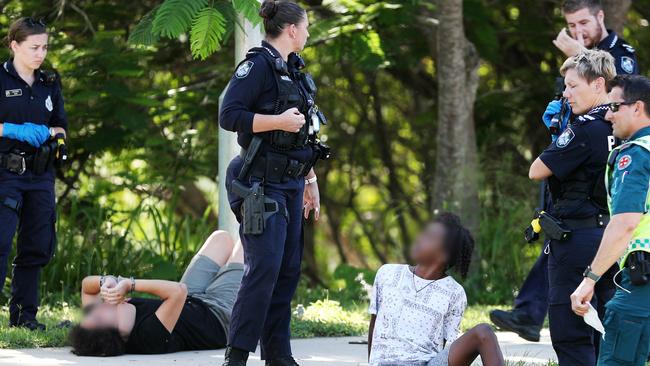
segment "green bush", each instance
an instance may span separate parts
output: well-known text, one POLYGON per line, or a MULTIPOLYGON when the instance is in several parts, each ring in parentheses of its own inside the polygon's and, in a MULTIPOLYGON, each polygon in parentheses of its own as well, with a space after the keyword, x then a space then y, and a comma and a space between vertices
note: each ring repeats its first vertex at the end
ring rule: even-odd
POLYGON ((361 311, 352 311, 344 309, 339 302, 330 300, 319 300, 311 304, 304 309, 300 304, 294 312, 291 328, 293 338, 325 337, 344 336, 359 336, 367 333, 368 325, 368 317, 361 311))

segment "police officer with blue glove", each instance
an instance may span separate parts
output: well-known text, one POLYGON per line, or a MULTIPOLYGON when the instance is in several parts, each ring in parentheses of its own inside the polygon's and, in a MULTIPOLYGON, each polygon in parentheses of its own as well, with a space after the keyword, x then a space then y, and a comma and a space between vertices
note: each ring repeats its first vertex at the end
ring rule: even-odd
POLYGON ((584 279, 571 296, 573 311, 580 316, 585 316, 589 311, 589 306, 597 286, 610 280, 600 278, 618 260, 620 269, 619 286, 613 299, 607 303, 604 321, 605 334, 601 346, 598 361, 599 366, 629 365, 644 366, 650 349, 650 194, 649 190, 650 174, 650 79, 640 76, 617 76, 610 84, 611 88, 609 110, 606 117, 612 123, 614 136, 628 141, 611 152, 608 163, 607 181, 611 221, 607 227, 595 258, 583 273, 584 279))
MULTIPOLYGON (((629 45, 613 31, 606 29, 604 22, 605 14, 600 0, 566 0, 561 7, 568 27, 561 31, 553 42, 555 46, 559 49, 568 57, 574 56, 586 49, 597 49, 609 52, 614 58, 617 75, 632 74, 639 74, 639 68, 634 48, 629 45)), ((540 332, 543 326, 548 307, 548 285, 547 270, 548 256, 543 251, 537 259, 521 288, 519 293, 514 302, 514 309, 510 311, 495 310, 490 313, 490 317, 493 323, 503 330, 513 331, 526 340, 538 342, 540 338, 540 332)), ((566 123, 571 115, 571 107, 561 99, 553 101, 548 105, 543 117, 544 124, 550 129, 556 129, 550 133, 554 142, 566 127, 566 123), (553 125, 558 120, 565 123, 558 128, 553 125), (561 109, 565 110, 559 116, 561 109)))
MULTIPOLYGON (((537 221, 546 237, 550 240, 548 247, 549 308, 548 312, 551 338, 560 365, 595 365, 598 349, 598 337, 592 328, 571 310, 570 295, 574 288, 581 282, 583 269, 591 262, 597 250, 605 227, 609 220, 604 180, 607 157, 615 145, 611 124, 604 119, 608 106, 607 82, 615 77, 614 58, 606 52, 589 50, 566 60, 561 69, 561 74, 566 78, 564 96, 577 116, 557 139, 530 165, 529 178, 536 180, 547 179, 552 202, 550 211, 540 213, 537 221)), ((612 282, 604 281, 596 288, 593 304, 602 316, 604 312, 604 304, 613 296, 614 288, 612 282)), ((603 274, 612 279, 613 275, 611 270, 603 274)))
POLYGON ((260 47, 251 49, 237 68, 225 94, 220 114, 220 124, 223 129, 236 132, 243 152, 228 165, 226 181, 231 208, 240 222, 240 234, 245 254, 246 269, 232 314, 224 366, 245 366, 250 353, 261 343, 261 356, 269 366, 292 366, 298 364, 292 357, 290 338, 291 302, 299 280, 303 243, 303 222, 313 210, 318 221, 320 208, 317 178, 313 168, 317 160, 329 157, 328 148, 319 142, 317 135, 325 119, 314 102, 316 87, 310 75, 301 72, 305 65, 297 53, 303 49, 309 35, 307 13, 298 5, 289 1, 265 0, 260 11, 266 33, 266 39, 260 47))
POLYGON ((65 137, 67 126, 61 87, 56 74, 39 70, 47 54, 48 36, 45 23, 22 17, 10 26, 7 39, 13 57, 3 63, 0 69, 0 269, 0 284, 4 285, 7 269, 7 263, 14 235, 18 232, 16 257, 14 259, 10 306, 10 326, 26 328, 32 330, 44 330, 45 326, 36 320, 39 303, 38 291, 41 268, 50 261, 56 246, 55 221, 54 162, 62 152, 59 144, 65 137))

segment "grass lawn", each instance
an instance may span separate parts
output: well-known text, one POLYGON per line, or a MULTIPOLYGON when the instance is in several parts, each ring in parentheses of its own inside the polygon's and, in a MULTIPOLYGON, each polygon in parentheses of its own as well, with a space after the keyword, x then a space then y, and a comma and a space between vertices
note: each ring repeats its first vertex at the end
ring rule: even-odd
MULTIPOLYGON (((367 333, 367 322, 368 318, 365 306, 352 309, 344 309, 335 301, 319 301, 306 307, 300 317, 295 313, 292 327, 292 331, 295 338, 343 336, 361 336, 367 333)), ((75 321, 79 319, 79 314, 77 309, 64 305, 60 306, 43 306, 39 312, 39 320, 47 325, 48 329, 44 332, 32 332, 24 329, 8 328, 8 310, 4 307, 0 313, 0 348, 27 348, 50 347, 61 347, 66 345, 67 329, 57 329, 56 325, 63 320, 75 321)), ((487 312, 495 307, 489 306, 470 306, 467 310, 461 327, 464 331, 480 323, 489 323, 487 312)))

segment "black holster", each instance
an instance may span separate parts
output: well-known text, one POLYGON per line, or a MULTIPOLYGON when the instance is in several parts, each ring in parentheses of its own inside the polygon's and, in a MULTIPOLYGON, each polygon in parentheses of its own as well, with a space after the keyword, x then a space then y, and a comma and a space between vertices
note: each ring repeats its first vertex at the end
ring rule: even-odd
POLYGON ((32 172, 36 175, 41 175, 53 166, 55 162, 58 149, 58 144, 56 140, 49 140, 40 147, 36 152, 33 159, 32 168, 32 172))
POLYGON ((625 265, 629 268, 630 279, 632 283, 637 286, 640 286, 648 284, 650 277, 650 253, 643 251, 638 251, 630 253, 625 265))
MULTIPOLYGON (((250 189, 238 180, 232 180, 231 187, 234 193, 244 199, 241 208, 241 222, 243 234, 250 235, 259 235, 264 233, 266 225, 266 221, 273 215, 280 211, 280 204, 276 201, 265 196, 262 182, 254 182, 250 189)), ((288 214, 285 207, 284 215, 288 218, 288 214)))

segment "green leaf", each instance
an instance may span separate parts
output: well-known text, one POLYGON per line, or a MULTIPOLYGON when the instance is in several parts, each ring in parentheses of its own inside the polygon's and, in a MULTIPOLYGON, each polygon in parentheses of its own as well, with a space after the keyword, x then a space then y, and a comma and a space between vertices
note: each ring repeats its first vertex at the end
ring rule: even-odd
POLYGON ((193 21, 190 36, 192 53, 194 58, 198 58, 205 59, 220 48, 220 44, 226 31, 226 19, 216 8, 208 7, 199 12, 193 21))
POLYGON ((260 24, 262 18, 259 16, 260 4, 259 0, 232 0, 233 6, 236 12, 242 15, 254 25, 260 24))
POLYGON ((158 6, 144 16, 138 24, 134 28, 128 38, 128 43, 135 45, 144 45, 149 46, 154 44, 159 38, 157 34, 154 34, 152 30, 153 26, 153 22, 156 16, 158 6))
POLYGON ((170 38, 175 38, 188 30, 196 14, 208 5, 208 0, 165 0, 156 13, 152 30, 153 34, 170 38))

